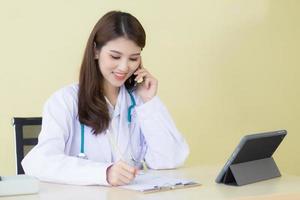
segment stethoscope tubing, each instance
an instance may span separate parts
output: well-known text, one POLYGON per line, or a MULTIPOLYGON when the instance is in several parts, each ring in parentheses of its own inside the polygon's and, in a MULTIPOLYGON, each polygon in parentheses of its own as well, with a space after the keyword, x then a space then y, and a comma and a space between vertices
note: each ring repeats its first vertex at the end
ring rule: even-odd
MULTIPOLYGON (((80 153, 78 155, 79 158, 82 158, 87 159, 87 155, 86 157, 84 146, 85 148, 84 141, 85 137, 84 134, 85 130, 83 129, 85 129, 85 125, 82 123, 80 123, 81 128, 81 132, 80 149, 80 153)), ((131 101, 131 105, 128 108, 127 118, 129 125, 132 121, 132 119, 131 114, 133 109, 136 105, 136 102, 132 93, 128 91, 128 92, 130 96, 131 101)))

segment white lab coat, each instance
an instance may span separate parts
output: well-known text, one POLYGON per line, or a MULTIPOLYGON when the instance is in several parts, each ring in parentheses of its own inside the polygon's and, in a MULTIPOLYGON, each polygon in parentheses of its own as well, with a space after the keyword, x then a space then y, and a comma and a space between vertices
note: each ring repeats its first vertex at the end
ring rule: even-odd
MULTIPOLYGON (((45 104, 43 114, 42 130, 39 135, 38 143, 26 156, 21 163, 26 174, 34 176, 44 181, 81 185, 108 185, 106 178, 106 169, 113 163, 122 158, 114 151, 108 136, 103 133, 97 135, 93 135, 90 127, 85 126, 84 148, 88 159, 82 159, 77 157, 80 151, 81 133, 80 123, 78 119, 78 84, 74 84, 63 88, 52 95, 45 104)), ((175 168, 183 164, 189 153, 189 148, 185 140, 179 132, 165 107, 157 96, 145 103, 134 93, 137 106, 132 110, 132 122, 128 125, 127 114, 128 108, 131 104, 130 96, 124 86, 122 86, 119 93, 115 109, 109 104, 109 109, 112 121, 111 125, 116 143, 124 157, 128 157, 130 149, 132 154, 144 158, 148 167, 154 169, 162 169, 175 168)))

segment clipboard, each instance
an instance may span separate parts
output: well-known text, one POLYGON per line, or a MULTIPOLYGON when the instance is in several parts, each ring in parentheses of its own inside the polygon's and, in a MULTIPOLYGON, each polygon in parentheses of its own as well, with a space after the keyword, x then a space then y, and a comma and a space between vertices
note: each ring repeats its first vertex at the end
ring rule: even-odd
POLYGON ((145 194, 149 193, 160 192, 171 190, 180 189, 190 188, 192 187, 201 186, 201 184, 193 181, 191 181, 187 183, 178 183, 174 185, 160 186, 156 186, 153 188, 146 189, 142 191, 139 191, 145 194))
POLYGON ((160 192, 172 190, 189 188, 194 187, 201 186, 201 184, 193 180, 179 178, 164 174, 157 174, 148 172, 143 174, 139 174, 133 182, 128 185, 121 186, 117 187, 120 188, 138 192, 146 194, 149 193, 160 192))

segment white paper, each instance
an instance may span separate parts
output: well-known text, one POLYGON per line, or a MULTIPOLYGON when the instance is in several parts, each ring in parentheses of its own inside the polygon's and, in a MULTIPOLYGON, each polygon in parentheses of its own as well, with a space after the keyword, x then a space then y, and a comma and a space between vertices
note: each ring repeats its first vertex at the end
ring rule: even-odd
POLYGON ((194 181, 183 179, 177 178, 161 174, 155 174, 148 172, 149 173, 140 174, 136 176, 135 180, 131 183, 127 185, 122 186, 118 186, 121 188, 133 190, 142 192, 146 190, 149 190, 157 188, 170 187, 183 186, 186 184, 193 182, 194 181))

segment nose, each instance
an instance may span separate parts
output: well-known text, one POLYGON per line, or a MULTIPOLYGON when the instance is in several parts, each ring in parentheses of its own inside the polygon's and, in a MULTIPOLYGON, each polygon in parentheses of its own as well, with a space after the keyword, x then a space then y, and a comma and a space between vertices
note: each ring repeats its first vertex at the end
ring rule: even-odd
POLYGON ((118 67, 121 71, 126 72, 130 71, 129 70, 128 60, 126 59, 122 59, 119 64, 118 67))

